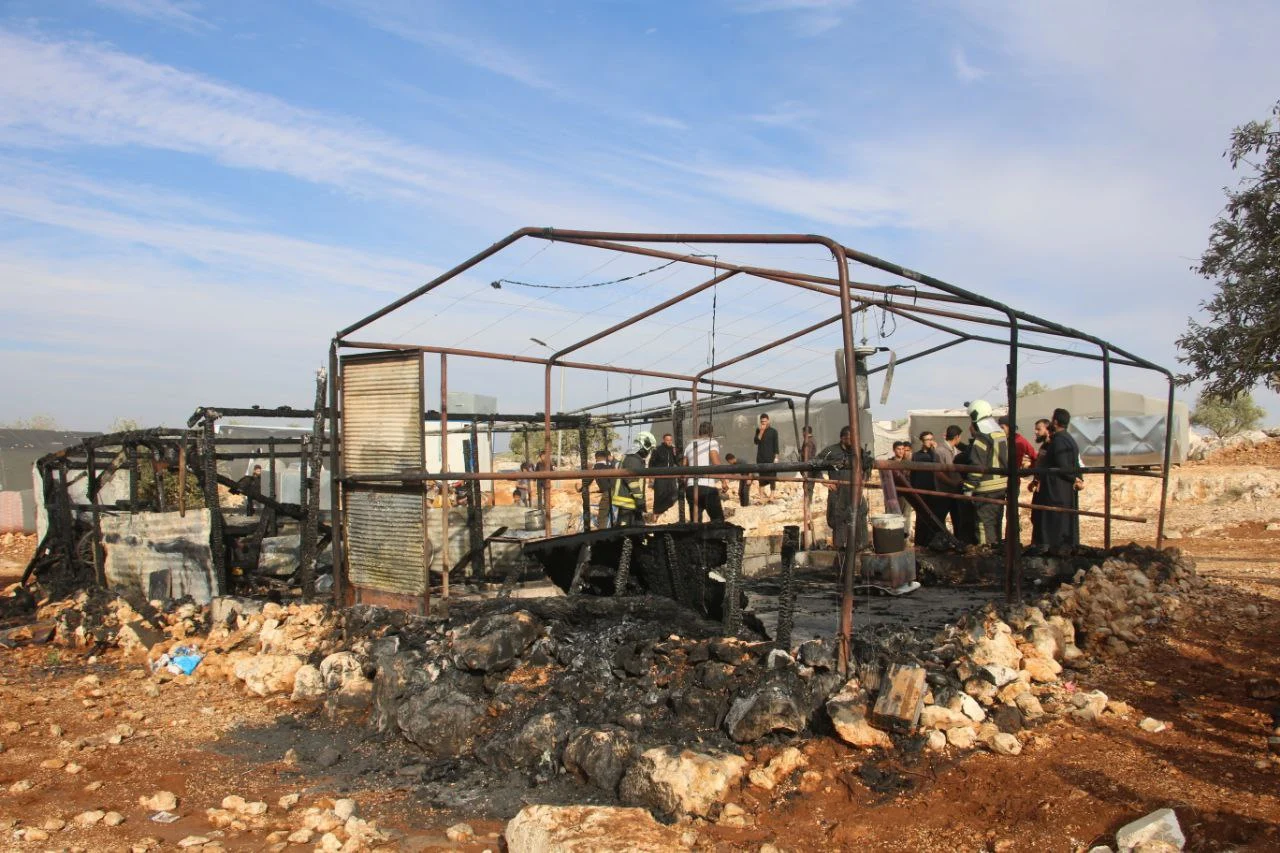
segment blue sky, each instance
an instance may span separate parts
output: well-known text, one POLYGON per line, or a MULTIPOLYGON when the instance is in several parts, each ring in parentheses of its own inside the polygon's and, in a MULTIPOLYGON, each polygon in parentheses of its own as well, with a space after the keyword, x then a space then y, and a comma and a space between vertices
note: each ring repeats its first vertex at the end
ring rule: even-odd
MULTIPOLYGON (((1 421, 47 412, 69 427, 102 428, 119 416, 176 425, 198 404, 309 404, 310 372, 323 363, 331 333, 520 226, 693 232, 762 231, 821 233, 1097 335, 1172 367, 1173 341, 1210 287, 1190 272, 1232 177, 1221 156, 1231 126, 1265 115, 1280 93, 1280 64, 1273 61, 1280 7, 1270 2, 1201 3, 849 2, 845 0, 707 0, 691 3, 196 2, 192 0, 10 0, 0 5, 0 416, 1 421)), ((486 286, 492 278, 588 283, 646 270, 651 262, 524 245, 376 330, 385 338, 538 352, 528 333, 560 346, 701 279, 692 271, 657 272, 629 286, 552 293, 486 286)), ((720 360, 827 314, 827 306, 753 284, 717 292, 715 343, 720 360)), ((969 345, 899 375, 885 416, 995 393, 1003 372, 1001 353, 969 345)), ((710 294, 591 354, 694 372, 709 358, 710 294)), ((744 381, 775 376, 807 388, 829 380, 833 335, 823 334, 733 374, 744 381)), ((503 409, 541 409, 538 373, 488 365, 450 366, 451 387, 499 393, 503 409)), ((1027 355, 1020 375, 1052 384, 1098 379, 1092 364, 1027 355)), ((657 383, 571 378, 567 408, 657 383)), ((903 354, 940 341, 928 331, 872 323, 866 333, 903 354)), ((734 255, 829 272, 816 249, 734 255)), ((1120 370, 1117 387, 1158 393, 1148 376, 1120 370)), ((1275 423, 1280 417, 1276 395, 1258 394, 1275 423)))

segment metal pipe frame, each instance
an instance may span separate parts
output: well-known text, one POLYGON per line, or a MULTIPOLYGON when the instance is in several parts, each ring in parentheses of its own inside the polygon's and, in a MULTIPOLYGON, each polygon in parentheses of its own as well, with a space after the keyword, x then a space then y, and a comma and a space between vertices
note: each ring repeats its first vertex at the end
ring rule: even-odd
MULTIPOLYGON (((714 378, 716 371, 738 364, 835 322, 840 322, 846 374, 849 378, 848 417, 855 449, 860 447, 854 361, 853 314, 872 306, 952 335, 955 339, 906 357, 899 363, 924 357, 969 340, 1009 347, 1006 371, 1010 421, 1016 420, 1018 351, 1024 349, 1103 361, 1105 416, 1110 412, 1110 368, 1113 363, 1163 373, 1170 383, 1157 545, 1162 544, 1172 432, 1173 374, 1166 369, 1086 333, 1013 308, 969 290, 857 250, 821 235, 763 234, 627 233, 530 227, 519 229, 406 295, 339 331, 331 344, 331 358, 340 347, 394 351, 413 350, 442 356, 442 397, 445 392, 444 359, 450 355, 532 364, 544 367, 543 449, 550 451, 552 426, 551 387, 553 368, 608 372, 689 383, 692 421, 697 424, 699 387, 707 383, 716 399, 726 396, 717 387, 805 400, 805 425, 809 424, 810 402, 821 387, 807 393, 714 378), (444 284, 525 237, 668 260, 715 270, 714 277, 557 351, 547 358, 446 347, 347 340, 351 335, 444 284), (737 275, 746 275, 839 299, 840 314, 691 375, 668 371, 566 360, 565 356, 627 328, 737 275), (639 244, 811 245, 827 248, 837 269, 834 277, 734 263, 693 254, 680 254, 639 244), (1060 337, 1093 344, 1102 351, 1100 356, 1018 340, 1026 333, 1060 337), (911 282, 905 285, 880 285, 851 280, 850 267, 854 262, 911 282), (946 325, 944 321, 1008 329, 1006 340, 946 325), (924 305, 921 301, 966 306, 1001 315, 992 317, 924 305)), ((1014 452, 1010 452, 1005 537, 1005 592, 1011 600, 1020 594, 1021 578, 1014 569, 1018 538, 1017 496, 1020 479, 1014 452)), ((855 532, 846 548, 838 641, 840 671, 848 672, 852 626, 853 584, 857 558, 855 532)), ((856 531, 863 484, 862 459, 858 458, 847 474, 853 497, 849 525, 856 531)), ((1109 517, 1112 467, 1108 440, 1104 469, 1108 490, 1107 513, 1109 517)), ((446 417, 442 401, 442 439, 447 438, 446 417)), ((523 472, 578 476, 584 472, 523 472)), ((336 440, 330 454, 340 458, 336 440)), ((548 510, 545 521, 548 536, 551 518, 548 510)), ((623 397, 622 402, 648 395, 623 397)), ((1109 416, 1105 436, 1110 437, 1109 416)))

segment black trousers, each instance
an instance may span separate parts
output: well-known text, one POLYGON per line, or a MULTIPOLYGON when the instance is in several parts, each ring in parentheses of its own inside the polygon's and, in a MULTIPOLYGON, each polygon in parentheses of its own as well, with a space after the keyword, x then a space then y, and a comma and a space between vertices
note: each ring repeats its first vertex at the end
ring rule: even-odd
POLYGON ((715 522, 725 521, 719 490, 713 487, 705 486, 688 486, 686 490, 687 499, 692 509, 696 496, 697 508, 697 515, 695 518, 691 509, 690 521, 701 522, 702 512, 706 512, 709 520, 715 522))

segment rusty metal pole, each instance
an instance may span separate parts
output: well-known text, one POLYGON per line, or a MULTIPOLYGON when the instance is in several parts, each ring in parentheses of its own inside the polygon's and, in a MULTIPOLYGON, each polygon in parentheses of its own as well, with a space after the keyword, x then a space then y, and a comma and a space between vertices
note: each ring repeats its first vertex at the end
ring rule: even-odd
MULTIPOLYGON (((694 445, 695 449, 693 464, 698 464, 696 449, 696 443, 700 436, 700 426, 698 422, 698 383, 696 377, 691 384, 691 401, 690 406, 691 428, 693 435, 691 441, 694 445)), ((690 516, 689 521, 693 523, 700 521, 700 488, 696 477, 691 479, 687 493, 689 497, 689 508, 690 516)), ((707 464, 710 464, 710 456, 708 452, 707 464)))
POLYGON ((858 519, 862 496, 863 475, 859 429, 857 381, 855 366, 855 340, 852 319, 853 314, 847 262, 843 247, 834 244, 829 247, 835 257, 839 273, 842 339, 845 372, 848 389, 847 400, 847 412, 854 458, 848 474, 852 496, 848 519, 849 534, 845 549, 838 637, 838 665, 840 674, 847 677, 849 670, 852 633, 853 629, 854 587, 856 569, 859 526, 858 519))
POLYGON ((1172 374, 1167 374, 1169 383, 1166 413, 1166 424, 1163 460, 1161 475, 1161 492, 1159 513, 1157 527, 1156 548, 1163 548, 1169 475, 1170 471, 1173 421, 1175 398, 1175 384, 1172 374))
MULTIPOLYGON (((441 481, 440 495, 441 507, 441 527, 442 535, 441 550, 442 598, 447 603, 449 596, 449 521, 451 484, 447 481, 441 481)), ((441 472, 448 471, 448 416, 447 393, 447 355, 442 353, 440 357, 440 393, 441 397, 440 424, 441 472)), ((428 569, 428 587, 430 586, 428 569)))
POLYGON ((342 535, 342 513, 340 505, 340 495, 341 459, 339 441, 339 394, 341 382, 336 342, 331 344, 329 362, 329 426, 330 442, 329 455, 330 459, 331 543, 333 563, 334 602, 339 606, 344 606, 344 585, 345 577, 342 535))
MULTIPOLYGON (((552 469, 550 453, 551 443, 551 409, 552 361, 547 361, 545 371, 544 406, 544 439, 543 448, 546 455, 548 471, 552 469)), ((545 504, 542 508, 544 515, 544 536, 551 537, 551 528, 552 483, 548 482, 544 490, 542 483, 535 483, 539 491, 540 503, 545 504)))
MULTIPOLYGON (((488 424, 487 434, 488 444, 488 471, 493 472, 495 467, 494 460, 494 423, 492 417, 488 424)), ((496 480, 490 480, 490 506, 496 506, 496 480)))
MULTIPOLYGON (((590 489, 592 481, 588 480, 583 483, 582 496, 582 510, 583 532, 589 532, 591 528, 591 516, 590 489)), ((584 420, 578 423, 579 452, 581 468, 585 470, 589 467, 588 450, 588 432, 584 420)))
POLYGON ((1111 364, 1109 347, 1104 345, 1101 347, 1103 358, 1103 417, 1104 465, 1105 469, 1104 476, 1104 548, 1108 549, 1112 548, 1112 521, 1111 517, 1112 501, 1112 486, 1111 411, 1111 364))
POLYGON ((1010 604, 1021 598, 1021 573, 1016 566, 1020 547, 1020 522, 1018 502, 1020 491, 1020 479, 1017 475, 1016 433, 1019 331, 1018 317, 1009 312, 1009 362, 1007 368, 1007 382, 1008 419, 1010 426, 1010 437, 1007 443, 1007 478, 1005 508, 1005 542, 1004 553, 1006 599, 1010 604))

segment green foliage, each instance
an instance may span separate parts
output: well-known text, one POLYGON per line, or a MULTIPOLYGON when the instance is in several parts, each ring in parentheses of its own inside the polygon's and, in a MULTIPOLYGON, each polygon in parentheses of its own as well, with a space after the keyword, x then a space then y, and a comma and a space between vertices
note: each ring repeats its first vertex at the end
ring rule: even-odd
POLYGON ((1031 381, 1022 386, 1018 393, 1019 398, 1043 393, 1051 390, 1048 386, 1038 381, 1031 381))
POLYGON ((62 429, 54 416, 43 414, 36 414, 26 418, 21 418, 8 422, 0 423, 0 428, 35 430, 57 430, 62 429))
MULTIPOLYGON (((149 448, 139 446, 138 451, 139 472, 138 489, 139 500, 144 503, 155 504, 158 489, 163 489, 164 506, 168 511, 177 508, 180 482, 180 477, 176 466, 164 467, 157 473, 153 454, 149 448)), ((206 504, 203 492, 190 466, 192 459, 188 459, 189 467, 186 480, 186 507, 190 509, 204 508, 206 504)))
POLYGON ((1235 400, 1261 383, 1280 392, 1280 112, 1277 101, 1270 120, 1249 122, 1234 129, 1226 155, 1233 170, 1245 171, 1235 190, 1226 189, 1227 202, 1223 216, 1212 226, 1209 246, 1193 270, 1216 284, 1217 293, 1201 306, 1209 318, 1203 325, 1190 318, 1185 332, 1177 341, 1180 361, 1192 369, 1179 378, 1184 383, 1201 380, 1207 395, 1223 400, 1235 400))
MULTIPOLYGON (((620 435, 611 428, 603 430, 599 427, 593 427, 587 430, 588 442, 588 466, 593 462, 592 455, 599 450, 610 450, 619 442, 620 435)), ((579 438, 577 429, 552 430, 550 444, 553 457, 557 450, 557 436, 563 436, 563 455, 568 462, 575 463, 579 461, 579 438)), ((535 461, 544 444, 543 432, 540 428, 528 430, 529 451, 528 457, 535 461)), ((517 432, 511 435, 510 452, 520 459, 525 459, 525 432, 517 432)))
POLYGON ((1264 409, 1256 404, 1250 394, 1244 393, 1230 400, 1213 396, 1204 391, 1198 397, 1190 418, 1192 424, 1210 429, 1221 439, 1248 430, 1259 428, 1266 413, 1264 409))

